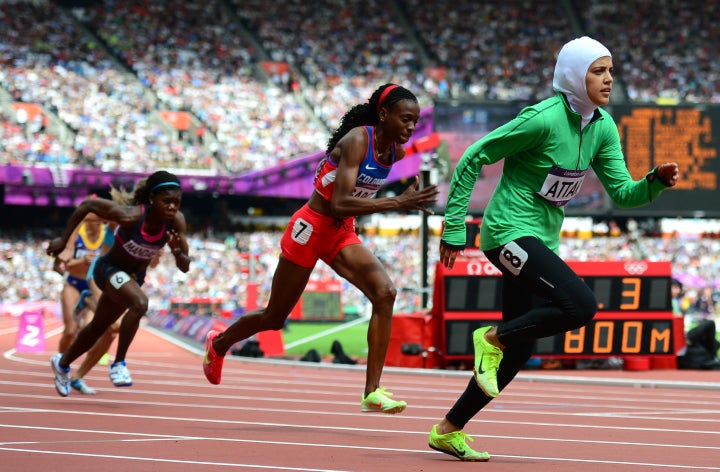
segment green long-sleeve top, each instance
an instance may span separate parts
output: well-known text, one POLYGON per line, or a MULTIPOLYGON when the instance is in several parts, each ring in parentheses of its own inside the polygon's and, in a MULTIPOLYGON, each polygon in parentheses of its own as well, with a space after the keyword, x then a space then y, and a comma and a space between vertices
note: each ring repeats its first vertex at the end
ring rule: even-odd
POLYGON ((486 250, 496 248, 520 237, 529 236, 536 237, 557 253, 564 214, 564 206, 579 190, 584 173, 591 166, 616 206, 627 208, 641 206, 655 199, 665 187, 657 178, 652 183, 647 179, 633 180, 626 167, 616 124, 605 110, 598 108, 589 124, 581 130, 581 116, 570 109, 563 95, 559 93, 554 96, 522 110, 515 118, 469 146, 463 154, 451 179, 445 212, 445 224, 442 239, 447 246, 460 249, 465 247, 465 221, 470 197, 482 166, 504 159, 502 175, 484 212, 481 230, 481 249, 486 250))

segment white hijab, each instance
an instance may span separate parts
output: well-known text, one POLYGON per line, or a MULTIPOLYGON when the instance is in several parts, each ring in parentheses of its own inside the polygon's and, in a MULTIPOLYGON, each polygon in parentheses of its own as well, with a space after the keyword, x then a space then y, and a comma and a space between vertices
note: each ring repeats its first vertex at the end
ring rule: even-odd
POLYGON ((612 57, 610 52, 603 44, 587 36, 583 36, 566 43, 559 52, 554 72, 553 83, 553 89, 564 93, 567 98, 572 109, 582 116, 582 128, 589 123, 597 106, 589 97, 587 93, 585 78, 590 65, 596 60, 602 57, 612 57))

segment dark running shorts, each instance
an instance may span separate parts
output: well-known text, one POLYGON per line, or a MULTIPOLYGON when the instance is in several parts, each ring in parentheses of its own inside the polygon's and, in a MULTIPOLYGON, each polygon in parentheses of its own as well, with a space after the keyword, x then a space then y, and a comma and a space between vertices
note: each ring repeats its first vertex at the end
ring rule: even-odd
MULTIPOLYGON (((102 290, 104 290, 109 279, 113 275, 118 272, 123 271, 127 273, 124 269, 109 262, 105 256, 102 256, 96 259, 95 265, 93 273, 93 278, 98 287, 102 290)), ((144 271, 139 274, 127 274, 131 277, 141 286, 143 285, 146 272, 144 271)))

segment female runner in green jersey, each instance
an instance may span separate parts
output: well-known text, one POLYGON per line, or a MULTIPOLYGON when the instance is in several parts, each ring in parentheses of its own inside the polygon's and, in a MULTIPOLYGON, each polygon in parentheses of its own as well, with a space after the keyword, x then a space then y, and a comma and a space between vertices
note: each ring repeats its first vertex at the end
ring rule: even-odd
POLYGON ((610 115, 600 107, 608 104, 613 84, 612 55, 604 45, 586 36, 565 43, 558 56, 553 81, 554 96, 522 110, 516 117, 468 147, 455 170, 450 184, 445 213, 445 224, 440 247, 440 260, 446 267, 452 267, 456 257, 465 247, 465 222, 470 196, 482 166, 504 159, 503 174, 484 213, 481 231, 481 248, 489 260, 502 272, 503 306, 501 323, 495 327, 483 327, 473 333, 475 352, 474 377, 446 416, 431 429, 429 447, 467 461, 487 461, 489 453, 475 451, 468 446, 462 428, 508 384, 530 357, 537 339, 579 328, 591 321, 597 310, 597 301, 591 290, 557 254, 565 206, 577 193, 590 166, 614 202, 621 207, 636 207, 653 201, 665 188, 674 186, 678 178, 677 163, 664 163, 652 170, 641 180, 633 180, 626 167, 617 126, 610 115))

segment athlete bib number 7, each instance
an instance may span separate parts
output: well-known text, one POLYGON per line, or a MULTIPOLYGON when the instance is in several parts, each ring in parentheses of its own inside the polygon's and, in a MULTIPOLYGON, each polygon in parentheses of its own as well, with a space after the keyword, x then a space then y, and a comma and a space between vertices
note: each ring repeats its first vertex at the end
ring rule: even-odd
POLYGON ((297 218, 293 226, 292 233, 292 239, 299 244, 303 245, 307 244, 312 234, 313 230, 313 225, 301 218, 297 218))

